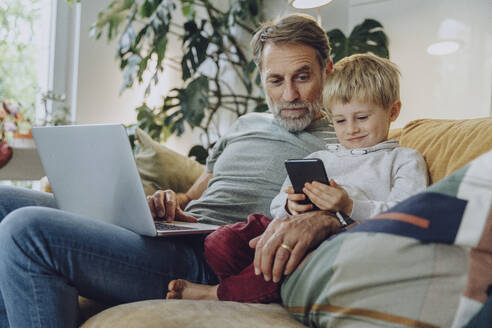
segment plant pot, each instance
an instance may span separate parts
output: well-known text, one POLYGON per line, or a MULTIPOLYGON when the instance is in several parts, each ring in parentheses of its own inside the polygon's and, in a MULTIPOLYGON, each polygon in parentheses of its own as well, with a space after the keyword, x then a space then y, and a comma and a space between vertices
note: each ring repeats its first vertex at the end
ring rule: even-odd
POLYGON ((3 142, 0 142, 0 168, 1 168, 7 164, 10 160, 12 158, 13 152, 11 147, 5 141, 1 141, 3 142))

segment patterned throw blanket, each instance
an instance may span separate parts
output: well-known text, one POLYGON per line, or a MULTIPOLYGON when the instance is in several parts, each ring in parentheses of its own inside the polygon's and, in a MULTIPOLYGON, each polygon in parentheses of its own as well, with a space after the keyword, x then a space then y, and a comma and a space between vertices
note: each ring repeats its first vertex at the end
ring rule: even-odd
POLYGON ((322 243, 302 267, 289 276, 282 285, 282 300, 286 309, 300 321, 313 327, 463 327, 480 309, 487 298, 487 289, 492 283, 492 150, 416 196, 410 198, 389 210, 361 224, 322 243))

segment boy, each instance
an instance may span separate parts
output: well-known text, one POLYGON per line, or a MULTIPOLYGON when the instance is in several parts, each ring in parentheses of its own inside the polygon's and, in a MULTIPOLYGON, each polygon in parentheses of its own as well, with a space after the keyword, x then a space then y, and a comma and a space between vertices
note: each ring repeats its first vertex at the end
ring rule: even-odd
MULTIPOLYGON (((427 184, 427 172, 424 159, 416 150, 398 147, 397 141, 387 139, 391 122, 397 119, 401 106, 399 95, 399 72, 397 67, 388 60, 367 54, 349 56, 336 64, 327 79, 324 92, 324 104, 333 123, 340 144, 327 146, 328 150, 319 151, 307 156, 321 159, 330 178, 330 185, 315 182, 306 184, 303 190, 304 194, 295 194, 288 178, 284 184, 285 193, 281 192, 272 200, 271 211, 273 217, 277 218, 312 210, 314 205, 297 203, 307 196, 321 210, 340 212, 350 216, 356 221, 365 220, 424 189, 427 184)), ((271 302, 279 299, 278 283, 264 280, 262 276, 254 274, 253 260, 255 251, 248 247, 248 242, 262 233, 270 221, 263 215, 255 214, 248 216, 248 222, 225 226, 208 236, 205 242, 205 258, 220 279, 220 284, 215 286, 197 285, 181 279, 171 281, 167 298, 214 299, 248 302, 271 302)), ((277 251, 292 253, 296 246, 282 244, 277 251)))

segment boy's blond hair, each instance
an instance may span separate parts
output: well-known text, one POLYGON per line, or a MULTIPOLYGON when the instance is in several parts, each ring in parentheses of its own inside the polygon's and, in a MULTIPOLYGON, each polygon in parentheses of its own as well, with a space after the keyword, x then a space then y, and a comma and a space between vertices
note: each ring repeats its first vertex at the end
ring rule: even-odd
POLYGON ((386 110, 390 108, 395 102, 400 100, 399 88, 399 80, 400 72, 398 68, 394 63, 387 59, 370 54, 357 54, 344 58, 335 64, 331 73, 327 78, 324 88, 323 97, 324 106, 331 118, 331 107, 337 103, 347 104, 353 100, 370 103, 374 105, 379 106, 386 110))
POLYGON ((256 32, 251 41, 251 45, 253 50, 254 60, 261 73, 262 69, 263 49, 267 41, 275 44, 300 43, 311 47, 315 49, 318 61, 323 70, 331 60, 330 55, 331 50, 327 35, 323 29, 314 18, 306 14, 294 13, 283 17, 263 24, 256 32))

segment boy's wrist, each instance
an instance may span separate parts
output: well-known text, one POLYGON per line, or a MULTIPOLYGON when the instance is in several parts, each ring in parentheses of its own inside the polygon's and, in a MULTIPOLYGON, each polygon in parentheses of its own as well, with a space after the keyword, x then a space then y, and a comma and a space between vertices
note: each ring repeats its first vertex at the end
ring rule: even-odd
POLYGON ((341 210, 342 212, 348 216, 350 216, 352 214, 353 208, 353 200, 350 198, 348 198, 348 200, 346 204, 341 210))

